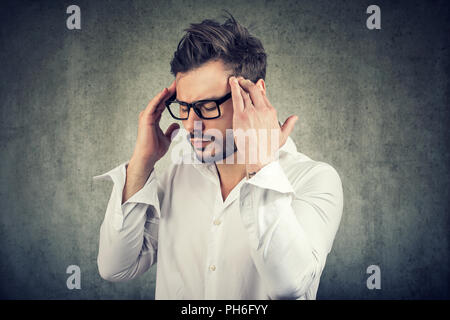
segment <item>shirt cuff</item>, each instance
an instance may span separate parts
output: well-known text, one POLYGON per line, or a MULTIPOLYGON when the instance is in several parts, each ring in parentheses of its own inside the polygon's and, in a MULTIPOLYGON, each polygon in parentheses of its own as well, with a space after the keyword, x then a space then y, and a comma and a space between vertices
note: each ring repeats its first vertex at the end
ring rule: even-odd
POLYGON ((262 168, 251 178, 246 181, 249 184, 265 189, 270 189, 282 193, 294 193, 294 190, 290 182, 286 176, 278 160, 275 160, 262 168))
POLYGON ((117 194, 116 195, 117 202, 116 207, 116 212, 120 213, 122 222, 127 214, 135 205, 139 203, 148 205, 152 205, 155 209, 157 217, 160 218, 159 203, 157 192, 157 182, 155 170, 153 169, 143 187, 125 202, 121 205, 123 191, 125 186, 126 178, 126 172, 129 161, 126 161, 113 169, 103 174, 99 175, 93 177, 93 180, 111 180, 114 184, 113 188, 117 194), (130 204, 135 204, 128 210, 125 208, 130 204))

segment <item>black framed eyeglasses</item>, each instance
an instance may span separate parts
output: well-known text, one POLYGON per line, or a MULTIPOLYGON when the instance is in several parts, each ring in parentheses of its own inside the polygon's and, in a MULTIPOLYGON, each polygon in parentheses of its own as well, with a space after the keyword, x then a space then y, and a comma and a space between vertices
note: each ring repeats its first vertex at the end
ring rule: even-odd
POLYGON ((221 98, 217 99, 200 100, 192 103, 188 103, 181 101, 176 100, 176 93, 165 102, 165 104, 169 111, 172 117, 178 120, 187 120, 189 116, 190 109, 192 108, 197 115, 202 119, 215 119, 221 117, 221 111, 219 107, 222 104, 226 101, 232 96, 231 91, 221 98))

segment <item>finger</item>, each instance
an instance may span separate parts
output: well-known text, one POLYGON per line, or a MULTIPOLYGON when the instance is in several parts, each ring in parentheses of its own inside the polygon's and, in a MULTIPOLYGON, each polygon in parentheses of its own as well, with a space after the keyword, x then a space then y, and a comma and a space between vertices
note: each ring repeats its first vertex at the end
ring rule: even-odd
POLYGON ((243 98, 241 94, 241 89, 237 80, 234 76, 233 76, 229 78, 229 83, 231 87, 232 93, 232 99, 234 112, 243 112, 244 108, 244 103, 243 98))
POLYGON ((149 114, 153 114, 155 110, 158 106, 162 100, 167 94, 169 89, 165 88, 160 92, 151 100, 147 106, 144 111, 144 113, 149 114))
POLYGON ((265 94, 263 93, 262 95, 264 100, 266 104, 266 106, 270 107, 268 108, 273 108, 272 104, 270 102, 265 94))
POLYGON ((171 84, 167 89, 168 89, 168 93, 165 99, 163 100, 165 101, 171 97, 171 96, 175 94, 176 90, 176 80, 174 80, 171 84))
POLYGON ((155 120, 155 123, 159 123, 162 117, 162 113, 164 110, 165 109, 160 109, 158 108, 152 115, 152 116, 155 120))
POLYGON ((175 94, 176 90, 176 81, 175 79, 167 89, 168 92, 166 93, 164 97, 153 111, 154 116, 159 117, 159 115, 163 112, 166 107, 166 106, 165 102, 175 94))
POLYGON ((172 96, 168 94, 167 94, 165 98, 161 101, 155 109, 153 113, 153 115, 158 116, 165 110, 166 106, 165 102, 172 96))
POLYGON ((152 117, 153 117, 159 122, 161 118, 163 111, 166 109, 165 100, 168 100, 166 99, 160 103, 155 109, 152 115, 152 117))
MULTIPOLYGON (((239 84, 239 88, 244 104, 244 110, 247 108, 252 108, 254 107, 250 97, 249 93, 246 92, 239 84)), ((238 79, 238 84, 241 79, 245 79, 241 76, 240 76, 236 79, 238 79)))
POLYGON ((165 102, 175 94, 176 90, 176 80, 174 80, 168 88, 167 86, 167 92, 163 99, 160 102, 157 107, 157 108, 161 108, 164 109, 165 107, 165 102))
POLYGON ((298 116, 294 115, 288 117, 284 123, 281 127, 281 130, 283 134, 283 136, 287 138, 291 133, 294 127, 294 126, 298 119, 298 116))
POLYGON ((240 86, 248 93, 249 93, 250 97, 255 108, 265 108, 266 104, 263 98, 261 91, 262 90, 251 81, 247 79, 241 78, 240 77, 239 82, 240 86))
POLYGON ((242 98, 243 96, 244 104, 244 110, 248 108, 254 108, 254 106, 250 97, 248 93, 246 92, 241 88, 240 87, 242 98))
POLYGON ((178 129, 180 128, 179 124, 175 123, 172 123, 168 128, 166 131, 164 135, 171 141, 175 138, 176 134, 178 134, 178 129), (174 131, 176 131, 174 135, 172 137, 172 135, 174 131))
POLYGON ((168 88, 169 92, 173 94, 174 92, 175 94, 176 84, 176 79, 174 79, 170 86, 168 88))

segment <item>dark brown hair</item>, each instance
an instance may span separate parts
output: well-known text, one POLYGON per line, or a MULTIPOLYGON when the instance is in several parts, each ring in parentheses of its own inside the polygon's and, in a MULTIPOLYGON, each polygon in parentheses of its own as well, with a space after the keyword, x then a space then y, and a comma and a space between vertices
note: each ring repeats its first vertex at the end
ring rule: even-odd
POLYGON ((261 78, 265 80, 266 68, 266 60, 267 56, 260 40, 250 34, 247 29, 238 23, 231 14, 228 13, 230 17, 222 24, 210 19, 203 20, 201 23, 192 23, 189 28, 185 29, 186 33, 180 41, 171 62, 171 72, 175 77, 178 72, 186 72, 194 69, 209 61, 222 60, 231 71, 234 76, 242 76, 254 82, 261 78))

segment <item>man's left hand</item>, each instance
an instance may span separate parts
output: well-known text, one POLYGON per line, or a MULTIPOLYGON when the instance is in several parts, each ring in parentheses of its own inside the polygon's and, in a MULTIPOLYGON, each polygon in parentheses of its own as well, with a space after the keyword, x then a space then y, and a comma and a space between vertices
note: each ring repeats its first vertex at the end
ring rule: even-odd
POLYGON ((266 96, 264 90, 256 85, 251 81, 242 77, 235 78, 233 75, 229 80, 232 91, 233 111, 233 128, 236 146, 239 152, 245 156, 245 161, 248 177, 253 175, 266 165, 274 160, 276 153, 285 142, 292 131, 298 118, 295 114, 288 117, 282 126, 280 127, 277 117, 277 112, 266 96), (246 141, 245 135, 249 135, 250 141, 246 141), (245 138, 238 138, 243 134, 245 138))

